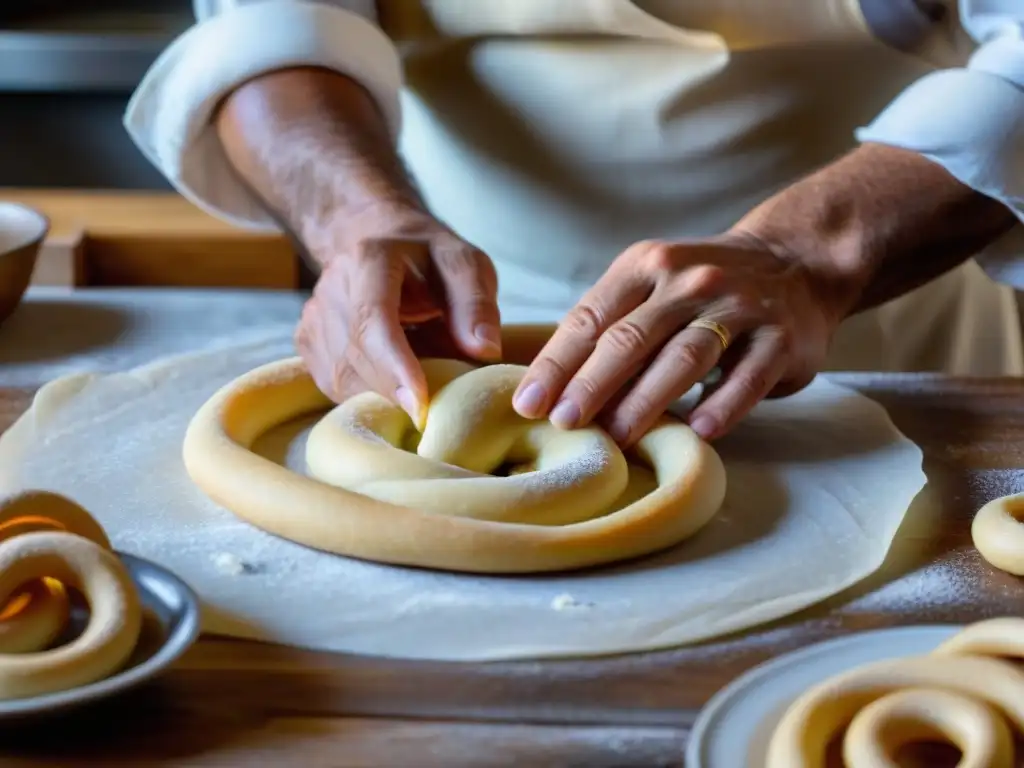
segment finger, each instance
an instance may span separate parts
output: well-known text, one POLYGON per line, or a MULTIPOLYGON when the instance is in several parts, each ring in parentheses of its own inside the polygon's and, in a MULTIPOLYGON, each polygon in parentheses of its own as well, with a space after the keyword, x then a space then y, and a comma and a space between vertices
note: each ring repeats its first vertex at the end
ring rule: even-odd
POLYGON ((353 396, 369 389, 352 367, 348 365, 343 355, 332 355, 330 351, 332 347, 329 341, 330 333, 344 333, 342 324, 332 324, 331 328, 327 328, 321 311, 322 307, 314 297, 305 304, 295 336, 296 347, 319 390, 333 401, 339 403, 353 396))
POLYGON ((311 298, 304 304, 294 336, 294 341, 296 349, 319 390, 325 395, 333 400, 335 399, 329 371, 330 365, 326 362, 322 353, 322 346, 318 342, 319 329, 317 327, 315 298, 311 298))
POLYGON ((726 373, 720 385, 690 413, 689 424, 705 441, 720 437, 726 433, 759 402, 767 395, 781 378, 787 367, 786 347, 781 334, 773 329, 769 332, 754 333, 751 337, 748 352, 733 368, 726 373))
MULTIPOLYGON (((720 338, 709 329, 688 327, 679 332, 668 341, 651 364, 613 410, 606 421, 607 428, 612 437, 623 447, 631 446, 651 428, 673 403, 706 377, 720 361, 724 350, 720 338)), ((734 338, 747 329, 736 319, 722 316, 715 320, 734 338)))
POLYGON ((459 240, 436 242, 432 248, 436 272, 444 288, 452 335, 465 355, 474 359, 496 360, 501 358, 501 340, 500 317, 497 300, 497 276, 490 259, 481 251, 459 240))
POLYGON ((358 254, 348 300, 340 310, 346 314, 350 340, 344 355, 360 377, 376 391, 394 401, 407 412, 418 427, 422 425, 428 395, 424 373, 407 339, 400 320, 401 289, 410 262, 415 260, 413 250, 422 246, 409 243, 381 242, 366 245, 358 254))
POLYGON ((657 355, 660 348, 680 326, 690 320, 695 308, 684 309, 674 302, 660 299, 657 289, 645 303, 609 327, 598 340, 592 353, 565 387, 550 416, 552 423, 561 428, 569 429, 586 425, 632 377, 657 355))
POLYGON ((568 383, 593 352, 601 336, 616 322, 641 305, 649 296, 652 285, 640 274, 633 274, 623 271, 609 271, 564 318, 551 338, 530 365, 513 398, 513 406, 518 413, 527 418, 541 418, 547 414, 568 383))

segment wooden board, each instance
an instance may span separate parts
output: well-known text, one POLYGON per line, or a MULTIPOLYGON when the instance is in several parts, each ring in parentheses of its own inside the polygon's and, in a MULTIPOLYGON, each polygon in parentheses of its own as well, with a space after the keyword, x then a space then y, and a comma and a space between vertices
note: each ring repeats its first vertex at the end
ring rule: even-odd
POLYGON ((0 189, 0 201, 12 201, 35 207, 50 219, 50 232, 33 277, 34 284, 55 285, 122 287, 128 286, 219 287, 291 289, 298 287, 299 258, 290 241, 281 234, 249 232, 220 221, 175 193, 165 193, 0 189))
MULTIPOLYGON (((862 376, 842 379, 885 405, 901 430, 924 448, 933 512, 911 514, 883 571, 848 592, 798 616, 746 634, 691 648, 594 660, 473 664, 410 662, 309 652, 263 644, 205 638, 164 678, 119 700, 41 724, 0 731, 4 766, 155 765, 194 766, 392 766, 404 768, 515 766, 681 766, 686 734, 700 706, 723 685, 753 665, 787 650, 853 631, 912 623, 967 622, 994 615, 1020 613, 1024 600, 1022 581, 987 568, 970 545, 969 523, 977 508, 994 496, 1022 489, 1024 460, 1024 380, 973 381, 909 376, 862 376)), ((26 390, 0 390, 0 419, 9 421, 29 403, 26 390)))

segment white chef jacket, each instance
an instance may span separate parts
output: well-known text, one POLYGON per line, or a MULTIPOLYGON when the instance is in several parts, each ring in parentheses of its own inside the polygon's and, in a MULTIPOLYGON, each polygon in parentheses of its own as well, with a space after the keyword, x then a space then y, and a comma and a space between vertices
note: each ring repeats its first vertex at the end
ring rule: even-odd
MULTIPOLYGON (((1024 221, 1024 0, 623 0, 195 0, 198 23, 168 47, 148 73, 128 106, 124 123, 135 142, 181 193, 211 213, 245 228, 273 229, 277 226, 231 171, 210 119, 218 102, 236 86, 261 73, 297 64, 326 67, 356 78, 372 93, 433 213, 490 255, 499 271, 499 300, 506 316, 556 320, 596 281, 619 252, 640 239, 693 237, 721 233, 759 202, 862 141, 881 142, 922 153, 971 187, 1006 204, 1024 221)), ((975 260, 907 296, 847 321, 837 335, 827 366, 831 369, 928 370, 988 375, 1024 373, 1020 325, 1012 291, 989 280, 978 265, 1000 280, 1024 287, 1024 228, 1017 227, 975 260)))

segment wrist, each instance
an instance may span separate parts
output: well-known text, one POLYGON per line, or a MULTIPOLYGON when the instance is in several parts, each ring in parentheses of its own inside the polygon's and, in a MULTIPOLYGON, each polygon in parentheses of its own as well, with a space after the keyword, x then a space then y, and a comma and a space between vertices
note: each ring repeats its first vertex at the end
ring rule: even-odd
POLYGON ((868 225, 845 206, 815 198, 816 190, 802 189, 800 183, 775 196, 753 210, 730 230, 730 235, 745 238, 797 268, 806 276, 830 321, 837 325, 856 310, 865 289, 871 282, 873 270, 870 254, 872 234, 868 225))
POLYGON ((338 127, 309 125, 291 134, 281 135, 280 142, 285 149, 279 160, 294 170, 293 183, 279 185, 288 222, 293 231, 314 255, 325 233, 336 235, 350 233, 355 239, 364 230, 378 230, 383 222, 427 215, 424 203, 390 147, 364 146, 338 135, 338 127))
POLYGON ((338 206, 318 217, 305 222, 301 236, 303 242, 310 254, 321 266, 325 266, 340 255, 355 252, 361 243, 377 239, 423 239, 442 227, 417 199, 410 199, 396 196, 369 199, 360 204, 348 204, 338 206))
POLYGON ((854 313, 877 306, 917 288, 963 262, 1009 229, 1014 223, 1013 215, 1001 204, 983 196, 958 181, 941 166, 914 152, 878 144, 866 144, 777 194, 742 219, 734 229, 758 239, 777 252, 801 264, 818 283, 816 289, 823 294, 841 320, 854 313))

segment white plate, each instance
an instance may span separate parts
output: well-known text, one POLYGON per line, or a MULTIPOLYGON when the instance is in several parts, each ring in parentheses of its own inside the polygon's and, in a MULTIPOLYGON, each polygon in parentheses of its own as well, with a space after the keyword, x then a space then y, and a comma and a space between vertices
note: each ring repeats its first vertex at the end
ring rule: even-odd
POLYGON ((953 625, 922 625, 881 630, 846 636, 807 647, 755 667, 716 694, 699 714, 687 745, 685 765, 689 768, 763 768, 771 734, 788 706, 810 687, 834 675, 874 661, 928 653, 963 627, 953 625))

